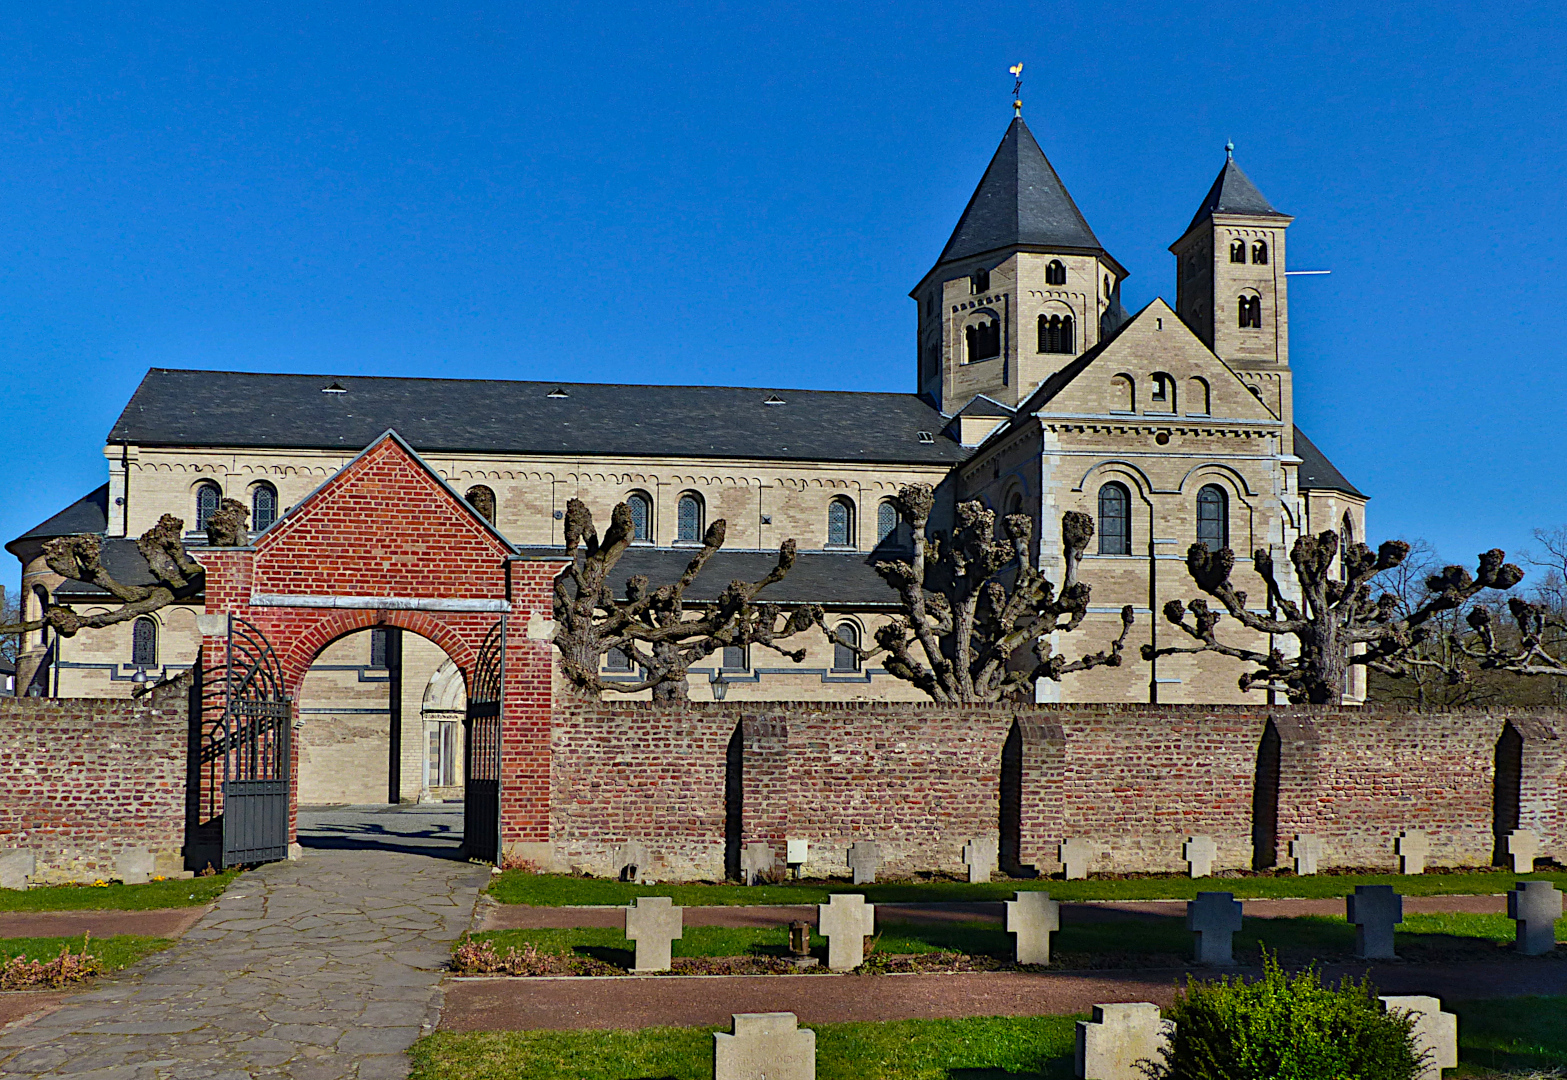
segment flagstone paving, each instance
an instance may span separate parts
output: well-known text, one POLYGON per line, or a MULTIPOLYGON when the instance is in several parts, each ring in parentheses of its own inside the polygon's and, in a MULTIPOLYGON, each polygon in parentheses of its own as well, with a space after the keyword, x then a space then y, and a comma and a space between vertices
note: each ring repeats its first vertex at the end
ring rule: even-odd
MULTIPOLYGON (((367 839, 308 850, 299 861, 271 864, 239 877, 210 912, 175 945, 62 1004, 56 1011, 0 1035, 0 1077, 69 1077, 73 1080, 316 1080, 401 1078, 409 1073, 405 1050, 439 1020, 441 984, 451 944, 469 925, 478 891, 489 880, 489 868, 452 859, 455 848, 409 841, 401 851, 378 849, 367 839)), ((411 814, 387 818, 381 832, 424 825, 411 814)))

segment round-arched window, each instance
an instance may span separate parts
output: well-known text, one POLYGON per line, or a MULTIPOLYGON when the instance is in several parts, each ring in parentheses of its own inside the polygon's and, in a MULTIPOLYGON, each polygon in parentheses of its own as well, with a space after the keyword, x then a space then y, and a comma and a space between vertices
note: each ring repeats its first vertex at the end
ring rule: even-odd
POLYGON ((1130 493, 1124 484, 1113 481, 1101 486, 1098 496, 1098 518, 1099 554, 1112 555, 1131 555, 1131 543, 1130 493))
POLYGON ((131 662, 133 666, 140 668, 157 667, 157 624, 152 618, 142 617, 135 620, 132 627, 132 651, 131 662))
POLYGON ((860 642, 859 628, 853 623, 846 621, 838 624, 835 628, 836 635, 839 640, 834 642, 834 651, 833 672, 856 672, 860 670, 860 660, 856 649, 860 642))
POLYGON ((221 491, 215 483, 203 482, 196 488, 196 531, 205 530, 212 516, 217 512, 221 499, 221 491))
POLYGON ((896 505, 890 500, 884 500, 879 504, 877 512, 877 543, 880 544, 892 536, 898 526, 899 516, 896 505))
POLYGON ((270 483, 260 482, 252 490, 252 529, 257 532, 264 531, 278 519, 278 496, 276 490, 270 483))
POLYGON ((854 521, 853 504, 848 498, 840 496, 832 499, 828 506, 827 543, 828 547, 847 547, 854 545, 854 521))
POLYGON ((632 526, 632 541, 639 543, 650 543, 652 538, 652 507, 651 500, 645 493, 633 492, 626 500, 631 516, 632 526))
POLYGON ((677 504, 677 543, 700 543, 702 539, 703 523, 703 507, 701 499, 694 493, 688 492, 681 495, 677 504))
POLYGON ((1218 485, 1210 484, 1200 488, 1197 498, 1197 541, 1206 545, 1210 552, 1229 547, 1228 524, 1228 500, 1226 491, 1218 485))
POLYGON ((494 525, 496 515, 497 503, 494 491, 486 485, 477 485, 468 489, 465 497, 469 504, 487 521, 494 525))

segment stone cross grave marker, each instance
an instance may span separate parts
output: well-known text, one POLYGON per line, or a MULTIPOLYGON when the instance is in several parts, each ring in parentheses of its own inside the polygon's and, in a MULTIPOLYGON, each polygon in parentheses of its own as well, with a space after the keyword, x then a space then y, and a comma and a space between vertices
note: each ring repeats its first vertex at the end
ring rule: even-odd
POLYGON ((1195 958, 1197 963, 1213 965, 1233 965, 1232 936, 1242 928, 1242 904, 1228 892, 1199 892, 1195 900, 1188 902, 1186 919, 1187 929, 1195 934, 1195 958))
POLYGON ((622 880, 647 883, 651 864, 651 859, 647 848, 640 842, 632 841, 616 846, 613 855, 613 863, 617 876, 622 880))
POLYGON ((816 1051, 814 1030, 799 1028, 796 1014, 790 1012, 732 1014, 732 1033, 715 1033, 715 1080, 816 1080, 816 1051))
POLYGON ((764 874, 772 870, 775 862, 775 855, 771 845, 761 842, 752 842, 744 847, 741 854, 741 864, 745 885, 752 885, 764 874))
POLYGON ((1290 844, 1290 854, 1294 864, 1295 873, 1300 876, 1311 876, 1318 874, 1318 865, 1321 855, 1321 841, 1318 836, 1311 834, 1298 834, 1290 844))
POLYGON ((874 883, 881 859, 879 849, 873 841, 861 840, 850 845, 847 852, 847 862, 853 873, 853 884, 874 883))
POLYGON ((1346 896, 1346 919, 1357 927, 1356 957, 1363 959, 1394 959, 1394 926, 1402 921, 1402 897, 1389 885, 1356 886, 1354 894, 1346 896))
POLYGON ((1383 996, 1379 998, 1387 1012, 1405 1012, 1414 1017, 1414 1048, 1417 1055, 1426 1054, 1416 1080, 1441 1080, 1442 1069, 1458 1067, 1458 1017, 1454 1014, 1441 1011, 1441 1000, 1432 996, 1409 995, 1405 996, 1383 996))
POLYGON ((830 903, 818 905, 818 932, 828 940, 828 968, 835 971, 854 970, 864 961, 864 938, 874 933, 874 905, 866 904, 864 895, 835 893, 830 897, 830 903))
POLYGON ((1015 957, 1018 964, 1046 964, 1050 963, 1051 932, 1059 930, 1059 904, 1050 899, 1048 892, 1018 891, 1014 900, 1006 901, 1006 930, 1015 936, 1015 957))
POLYGON ((1563 915, 1563 894, 1549 881, 1516 882, 1515 889, 1508 893, 1508 916, 1516 921, 1516 952, 1525 955, 1544 955, 1555 950, 1555 922, 1563 915))
POLYGON ((1099 845, 1089 839, 1076 837, 1066 839, 1060 844, 1059 857, 1063 865, 1066 879, 1086 879, 1091 861, 1098 852, 1099 845))
POLYGON ((1539 855, 1539 840, 1535 833, 1529 830, 1515 829, 1507 835, 1507 850, 1513 861, 1513 873, 1534 873, 1534 861, 1539 855))
POLYGON ((998 862, 998 840, 972 839, 962 848, 962 859, 968 870, 969 883, 988 882, 998 862))
POLYGON ((683 908, 672 906, 672 899, 668 897, 644 897, 634 897, 632 905, 625 908, 624 932, 627 939, 635 942, 635 958, 634 973, 671 970, 671 942, 683 938, 683 908))
POLYGON ((1429 839, 1422 830, 1406 830, 1401 832, 1395 843, 1396 852, 1399 857, 1400 874, 1419 875, 1424 873, 1429 852, 1429 839))
POLYGON ((1183 846, 1183 857, 1187 860, 1190 878, 1205 878, 1212 875, 1212 866, 1217 854, 1217 845, 1211 837, 1203 835, 1193 835, 1188 837, 1183 846))
POLYGON ((1161 1048, 1167 1043, 1173 1029, 1172 1022, 1161 1019, 1159 1007, 1152 1002, 1093 1005, 1091 1021, 1077 1021, 1075 1075, 1086 1080, 1145 1080, 1146 1073, 1139 1067, 1139 1062, 1159 1062, 1161 1048))

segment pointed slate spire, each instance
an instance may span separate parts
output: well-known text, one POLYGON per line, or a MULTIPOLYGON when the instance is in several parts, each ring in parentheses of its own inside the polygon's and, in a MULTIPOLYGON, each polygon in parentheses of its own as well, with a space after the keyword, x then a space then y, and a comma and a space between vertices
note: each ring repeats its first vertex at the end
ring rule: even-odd
POLYGON ((1277 211, 1249 178, 1233 160, 1233 144, 1227 144, 1227 160, 1188 227, 1187 233, 1204 219, 1216 213, 1285 218, 1289 216, 1277 211))
POLYGON ((991 251, 1013 247, 1050 248, 1104 252, 1100 244, 1020 115, 1014 118, 941 255, 938 265, 991 251))

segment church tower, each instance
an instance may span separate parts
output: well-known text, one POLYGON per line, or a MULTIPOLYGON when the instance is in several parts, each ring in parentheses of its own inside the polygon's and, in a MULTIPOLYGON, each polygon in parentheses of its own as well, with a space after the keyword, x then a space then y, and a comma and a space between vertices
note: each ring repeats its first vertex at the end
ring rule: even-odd
POLYGON ((1293 218, 1276 210, 1233 160, 1233 147, 1227 145, 1227 160, 1183 236, 1169 247, 1177 263, 1177 312, 1188 327, 1225 361, 1284 423, 1285 453, 1292 452, 1293 412, 1289 352, 1285 231, 1293 218))
POLYGON ((1118 289, 1128 272, 1103 249, 1020 115, 1014 118, 935 266, 910 293, 918 305, 918 392, 950 416, 981 394, 1014 408, 1048 377, 1093 346, 1122 321, 1118 289))

